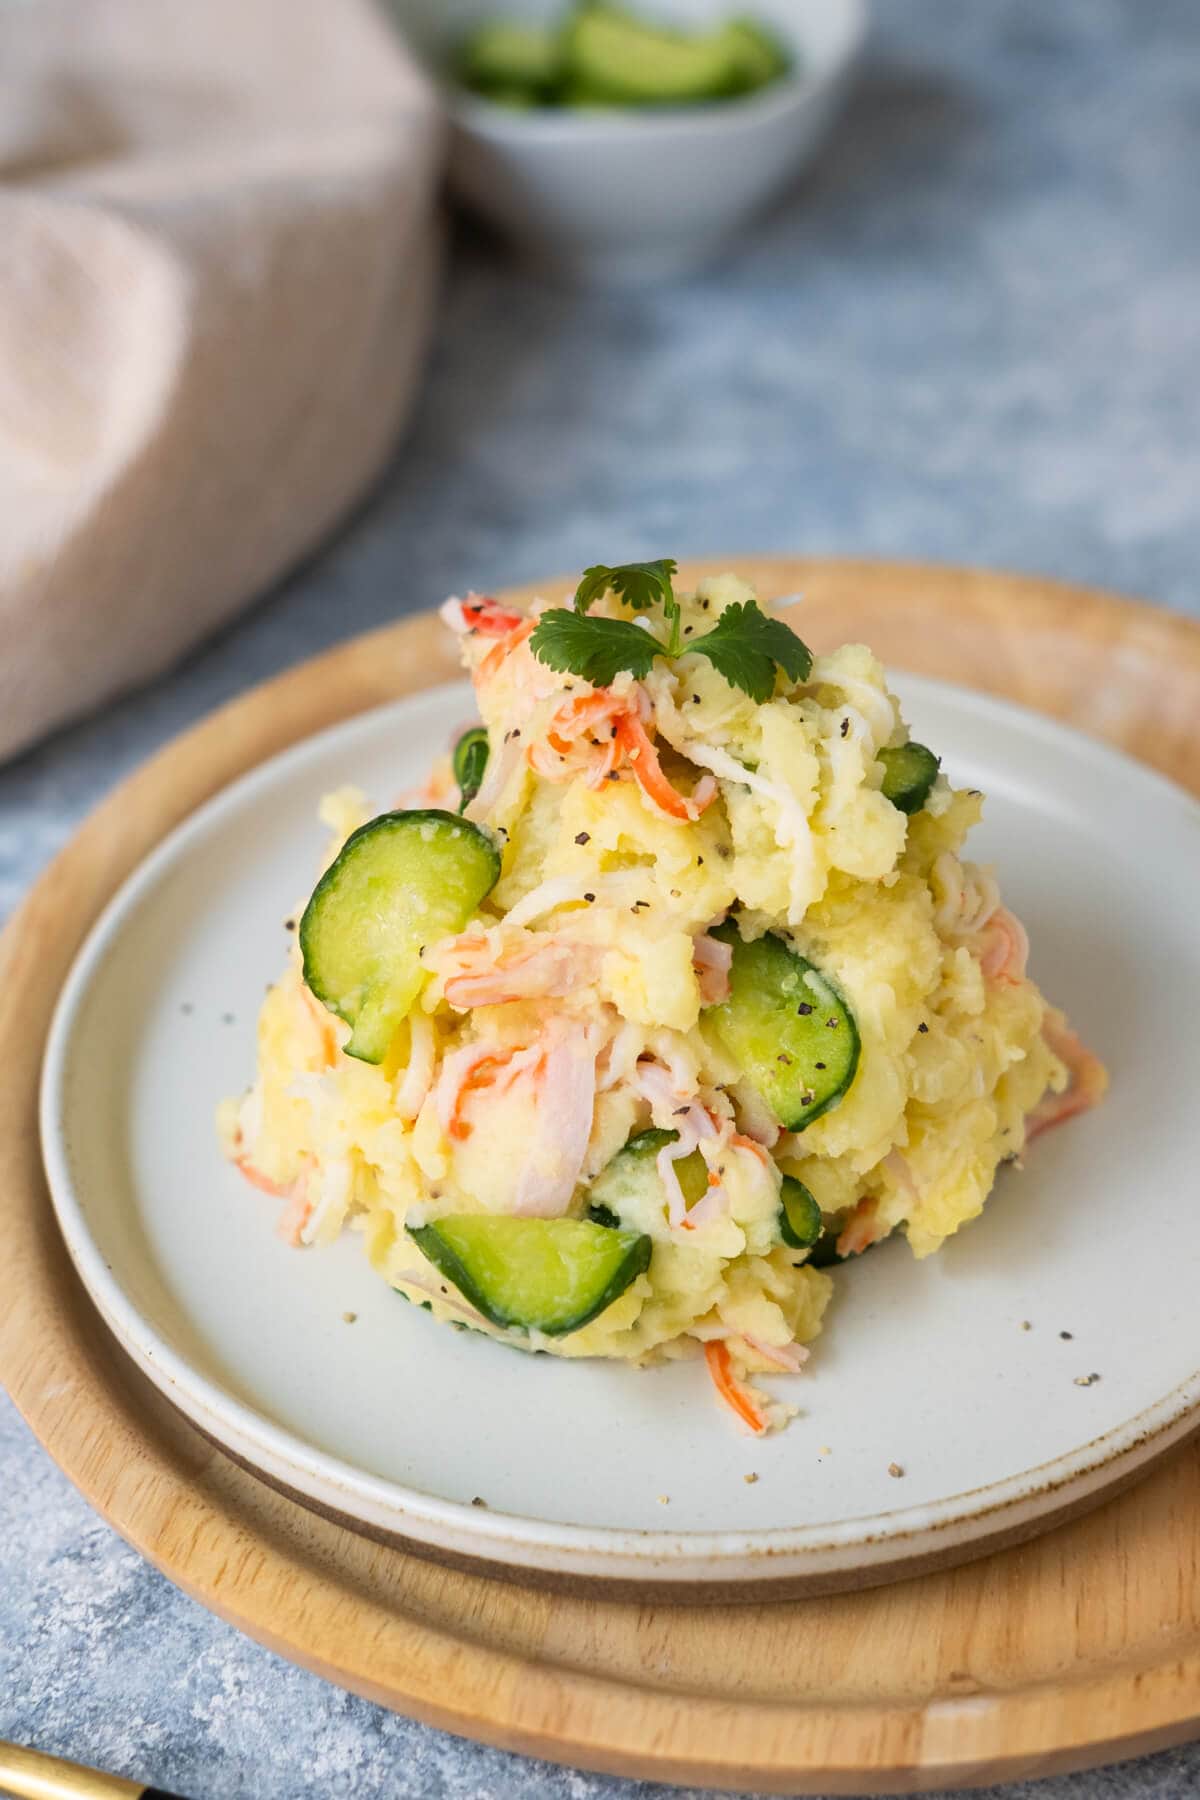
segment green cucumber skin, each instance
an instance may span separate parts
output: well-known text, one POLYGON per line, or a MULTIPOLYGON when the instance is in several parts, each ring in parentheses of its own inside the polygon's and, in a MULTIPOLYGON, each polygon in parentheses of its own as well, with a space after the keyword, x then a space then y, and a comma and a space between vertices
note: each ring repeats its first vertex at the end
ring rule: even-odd
MULTIPOLYGON (((605 1283, 580 1311, 563 1320, 551 1323, 501 1307, 479 1282, 455 1248, 447 1243, 436 1222, 422 1227, 406 1227, 408 1234, 425 1256, 481 1315, 499 1329, 525 1331, 537 1330, 546 1336, 566 1336, 590 1323, 612 1304, 651 1265, 652 1239, 642 1234, 612 1232, 610 1227, 595 1225, 606 1236, 620 1236, 627 1240, 624 1256, 605 1283)), ((587 1221, 527 1221, 538 1225, 557 1224, 584 1225, 587 1221)), ((498 1214, 497 1221, 512 1224, 526 1223, 498 1214)))
POLYGON ((648 1127, 630 1137, 617 1155, 657 1156, 658 1152, 668 1144, 678 1141, 678 1134, 677 1130, 652 1127, 648 1127))
POLYGON ((883 764, 885 773, 881 788, 883 794, 899 811, 909 816, 918 812, 924 807, 940 769, 940 759, 923 744, 911 740, 906 744, 881 750, 877 759, 883 764))
POLYGON ((580 9, 567 31, 566 58, 570 75, 590 93, 619 105, 689 105, 730 96, 739 90, 740 60, 718 33, 690 37, 650 26, 612 6, 594 5, 580 9))
POLYGON ((780 1212, 780 1233, 783 1241, 788 1247, 798 1249, 812 1249, 819 1240, 822 1230, 822 1214, 819 1206, 808 1188, 794 1177, 785 1175, 782 1182, 780 1212))
MULTIPOLYGON (((631 1136, 595 1179, 598 1184, 610 1173, 618 1180, 631 1166, 646 1162, 653 1166, 660 1151, 669 1144, 678 1141, 678 1132, 672 1129, 649 1127, 631 1136)), ((709 1183, 707 1166, 699 1150, 695 1150, 685 1157, 675 1163, 676 1176, 687 1205, 694 1205, 707 1191, 709 1183)), ((615 1209, 602 1200, 599 1206, 611 1215, 615 1209)))
POLYGON ((739 1063, 742 1076, 755 1087, 782 1128, 797 1133, 837 1105, 852 1085, 860 1061, 861 1043, 852 1010, 829 978, 772 932, 747 944, 730 920, 710 933, 733 948, 729 999, 705 1010, 703 1016, 727 1053, 739 1063), (794 1074, 781 1072, 780 1055, 789 1055, 794 1074))
POLYGON ((460 57, 461 78, 466 85, 485 95, 527 93, 531 104, 552 93, 561 73, 561 34, 551 29, 500 20, 480 26, 467 40, 460 57))
POLYGON ((469 728, 459 737, 452 755, 452 773, 460 791, 460 816, 482 785, 490 755, 489 735, 483 726, 469 728))
MULTIPOLYGON (((337 994, 322 973, 323 956, 321 941, 328 907, 336 907, 340 884, 371 842, 431 826, 469 839, 472 854, 482 853, 490 878, 477 894, 476 907, 500 876, 500 856, 491 838, 475 825, 439 808, 385 813, 367 822, 352 833, 314 888, 301 920, 298 934, 304 982, 320 1003, 351 1026, 352 1037, 344 1047, 347 1054, 376 1065, 384 1059, 396 1027, 407 1013, 411 1000, 394 1016, 385 1010, 363 1018, 368 1011, 369 991, 362 994, 357 1005, 348 1004, 346 993, 337 994)), ((470 911, 456 923, 447 923, 446 933, 463 927, 471 915, 470 911)))
POLYGON ((791 66, 789 57, 773 35, 753 19, 738 18, 725 25, 723 34, 729 44, 739 69, 739 91, 745 93, 754 92, 789 74, 791 66))
POLYGON ((663 27, 607 0, 582 0, 559 26, 545 26, 504 18, 482 24, 462 43, 455 67, 464 87, 495 104, 520 109, 564 107, 583 110, 699 105, 751 95, 790 73, 791 60, 774 33, 750 17, 733 17, 706 30, 663 27))

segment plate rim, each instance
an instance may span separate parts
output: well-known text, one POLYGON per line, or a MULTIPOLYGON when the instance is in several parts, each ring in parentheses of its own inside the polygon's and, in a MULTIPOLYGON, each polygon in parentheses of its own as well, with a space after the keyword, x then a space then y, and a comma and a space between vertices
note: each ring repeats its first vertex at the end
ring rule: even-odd
MULTIPOLYGON (((0 1219, 9 1227, 13 1302, 0 1316, 0 1377, 40 1443, 110 1525, 186 1592, 266 1646, 332 1681, 431 1724, 510 1749, 609 1773, 743 1790, 815 1794, 909 1791, 1075 1770, 1183 1742, 1200 1732, 1200 1594, 1185 1583, 1176 1633, 1166 1640, 1076 1645, 1070 1679, 1029 1670, 1021 1636, 1005 1629, 1033 1602, 1030 1580, 1120 1574, 1177 1591, 1180 1555, 1199 1521, 1200 1455, 1170 1457, 1126 1498, 1037 1542, 1031 1552, 1003 1553, 953 1576, 955 1597, 1004 1642, 1001 1670, 991 1685, 962 1688, 944 1661, 922 1703, 837 1683, 827 1692, 765 1703, 699 1687, 682 1691, 573 1660, 547 1641, 492 1630, 489 1585, 446 1569, 431 1591, 416 1560, 381 1548, 270 1490, 188 1428, 128 1364, 79 1288, 49 1213, 36 1134, 37 1069, 51 1007, 67 961, 119 879, 183 813, 232 776, 295 738, 392 695, 407 677, 395 660, 402 644, 450 675, 434 637, 407 621, 347 641, 227 702, 148 759, 81 823, 0 935, 0 1043, 10 1055, 10 1078, 0 1086, 0 1219), (1108 1520, 1138 1527, 1117 1545, 1108 1520)), ((1193 724, 1200 693, 1200 623, 1157 606, 1051 578, 946 564, 742 553, 685 564, 680 579, 732 565, 752 575, 765 595, 805 587, 821 607, 852 605, 872 638, 895 666, 953 675, 975 690, 1023 695, 1043 712, 1084 723, 1090 707, 1079 677, 1104 678, 1106 649, 1121 641, 1136 657, 1130 691, 1105 718, 1103 735, 1200 795, 1200 750, 1193 724), (1017 655, 991 638, 998 621, 1029 637, 1017 655), (1146 699, 1146 677, 1161 677, 1164 693, 1146 699)), ((771 1617, 837 1626, 857 1596, 771 1608, 771 1617)), ((883 1606, 868 1608, 867 1662, 896 1647, 883 1606)), ((602 1642, 621 1610, 594 1599, 586 1615, 602 1642)), ((683 1612, 664 1607, 648 1617, 669 1648, 683 1612)), ((570 584, 559 578, 508 590, 514 602, 570 584)), ((537 1589, 517 1587, 522 1603, 537 1613, 537 1589)), ((927 1584, 941 1598, 947 1581, 931 1574, 927 1584)))
MULTIPOLYGON (((933 1560, 941 1566, 1045 1527, 1092 1505, 1200 1428, 1200 1367, 1145 1409, 1073 1449, 989 1484, 920 1503, 811 1524, 708 1531, 568 1524, 490 1508, 484 1510, 363 1470, 271 1419, 199 1369, 138 1311, 89 1225, 86 1201, 72 1174, 64 1096, 69 1076, 74 1023, 121 932, 166 873, 258 792, 286 784, 333 745, 373 737, 394 717, 449 696, 462 681, 433 684, 300 738, 223 786, 171 829, 122 881, 78 949, 53 1013, 42 1065, 39 1106, 42 1154, 56 1216, 77 1273, 108 1327, 131 1358, 177 1408, 212 1441, 297 1497, 419 1549, 550 1578, 635 1581, 728 1589, 747 1579, 800 1592, 806 1582, 828 1590, 896 1579, 933 1560)), ((997 728, 1015 730, 1094 768, 1118 767, 1181 801, 1200 820, 1200 803, 1176 783, 1101 740, 1019 704, 920 675, 900 674, 901 697, 985 715, 997 728)))

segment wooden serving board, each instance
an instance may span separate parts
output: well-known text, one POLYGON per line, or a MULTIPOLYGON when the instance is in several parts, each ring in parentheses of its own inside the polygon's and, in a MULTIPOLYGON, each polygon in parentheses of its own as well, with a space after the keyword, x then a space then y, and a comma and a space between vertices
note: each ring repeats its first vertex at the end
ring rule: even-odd
MULTIPOLYGON (((0 968, 0 1233, 10 1259, 0 1337, 0 1374, 43 1445, 109 1522, 187 1592, 264 1643, 343 1686, 428 1722, 511 1749, 624 1775, 792 1793, 908 1791, 1074 1768, 1128 1756, 1200 1734, 1200 1445, 1194 1442, 1132 1490, 1082 1519, 966 1567, 866 1592, 764 1605, 656 1606, 556 1595, 449 1569, 366 1539, 266 1487, 186 1425, 122 1358, 78 1286, 58 1235, 41 1171, 36 1119, 37 1074, 52 1005, 81 939, 116 886, 171 826, 229 780, 303 735, 457 672, 442 629, 427 615, 350 643, 246 695, 168 747, 102 804, 43 877, 4 935, 0 968)), ((891 664, 1010 697, 1106 738, 1200 794, 1200 625, 1115 598, 1028 578, 904 565, 736 558, 766 597, 804 590, 803 634, 819 648, 862 637, 891 664)))

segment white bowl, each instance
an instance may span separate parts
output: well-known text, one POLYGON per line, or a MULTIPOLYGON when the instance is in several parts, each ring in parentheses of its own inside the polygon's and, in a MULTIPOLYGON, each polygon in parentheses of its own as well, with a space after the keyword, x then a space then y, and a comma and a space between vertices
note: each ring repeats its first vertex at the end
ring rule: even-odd
MULTIPOLYGON (((457 193, 542 265, 574 280, 605 286, 652 280, 685 271, 715 258, 727 240, 795 176, 833 117, 868 28, 864 0, 645 0, 649 17, 699 27, 744 11, 772 29, 791 53, 795 72, 745 98, 674 110, 593 112, 566 110, 517 112, 487 102, 446 81, 446 98, 452 126, 451 178, 457 193)), ((534 20, 559 18, 566 0, 393 0, 394 9, 416 50, 435 70, 446 71, 455 50, 476 23, 505 13, 534 20)))

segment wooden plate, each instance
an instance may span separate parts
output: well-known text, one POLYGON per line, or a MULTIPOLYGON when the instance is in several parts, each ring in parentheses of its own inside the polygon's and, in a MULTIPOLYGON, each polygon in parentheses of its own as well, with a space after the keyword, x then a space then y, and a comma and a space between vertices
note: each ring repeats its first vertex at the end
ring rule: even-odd
MULTIPOLYGON (((0 1043, 10 1075, 0 1095, 0 1220, 11 1259, 8 1314, 0 1321, 0 1373, 43 1444, 108 1520, 182 1587, 263 1642, 345 1686, 425 1720, 514 1749, 629 1775, 790 1792, 911 1790, 1082 1766, 1180 1741, 1200 1730, 1200 1572, 1196 1563, 1200 1451, 1192 1445, 1119 1500, 1034 1542, 969 1566, 880 1590, 765 1606, 657 1607, 556 1596, 435 1566, 355 1534, 265 1487, 187 1427, 124 1360, 83 1298, 56 1232, 42 1178, 36 1132, 36 1085, 42 1045, 56 993, 81 938, 119 882, 171 825, 234 776, 307 732, 454 673, 436 625, 425 617, 354 642, 244 697, 166 749, 100 807, 46 874, 5 934, 0 972, 0 1043)), ((914 567, 736 558, 766 595, 805 589, 805 632, 817 646, 861 635, 893 664, 1006 695, 1107 738, 1200 793, 1200 626, 1111 598, 1029 579, 914 567)))

